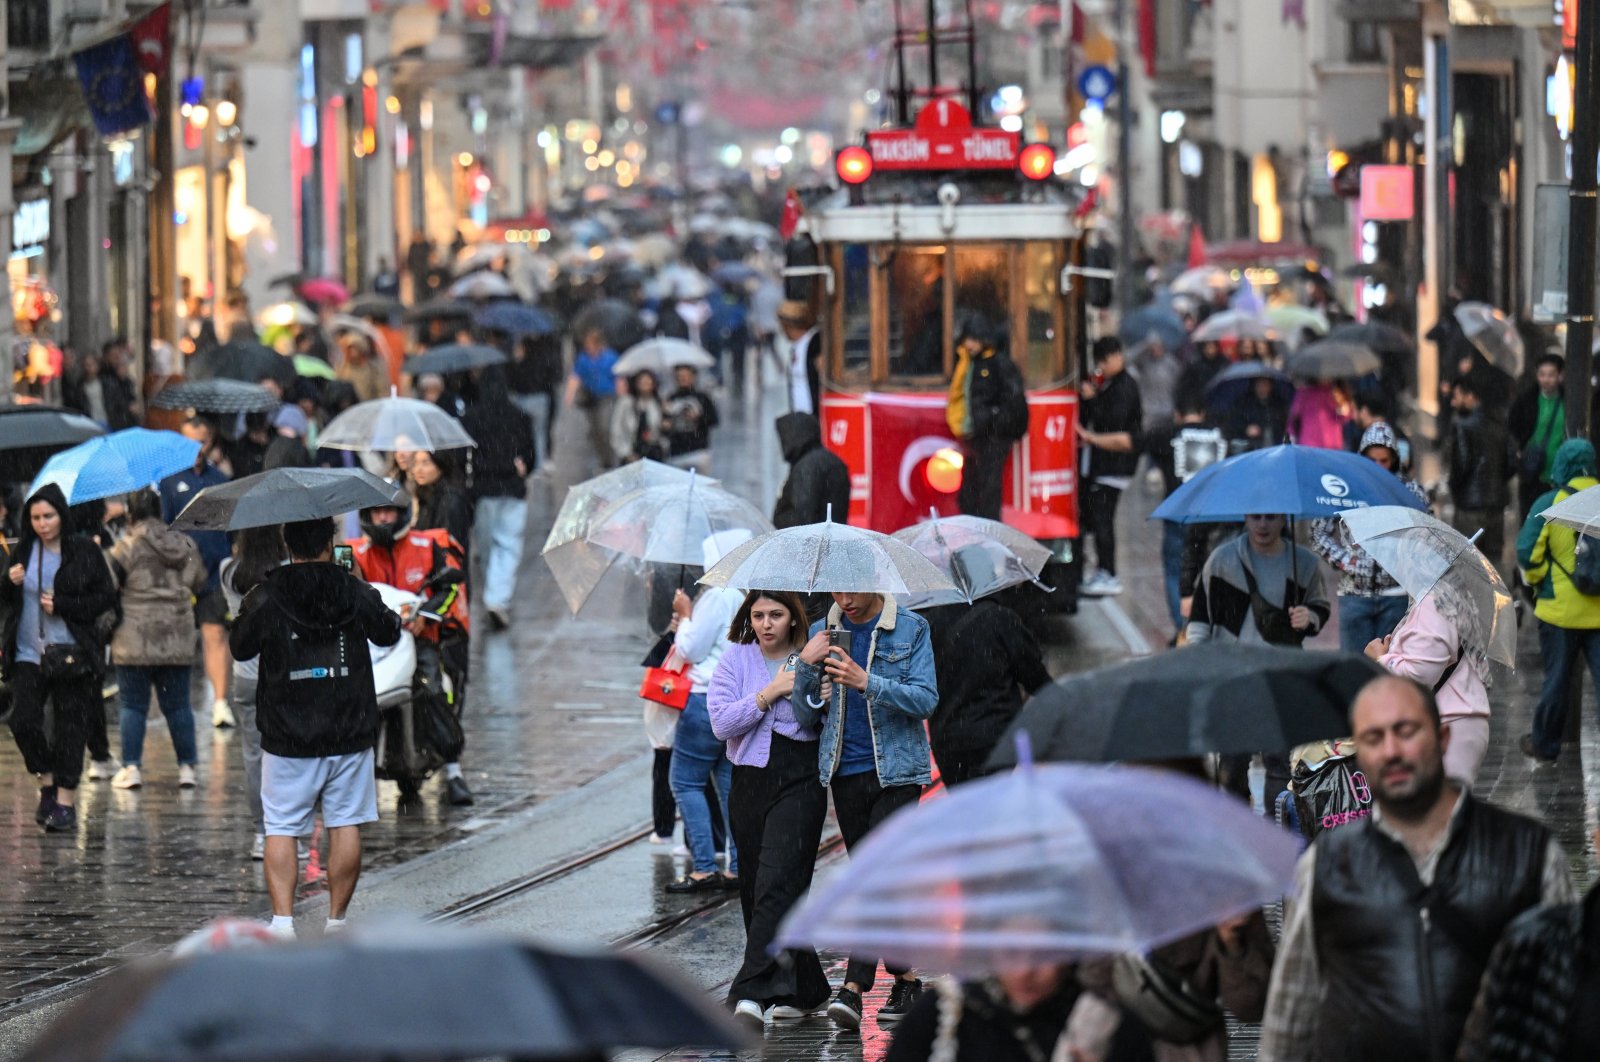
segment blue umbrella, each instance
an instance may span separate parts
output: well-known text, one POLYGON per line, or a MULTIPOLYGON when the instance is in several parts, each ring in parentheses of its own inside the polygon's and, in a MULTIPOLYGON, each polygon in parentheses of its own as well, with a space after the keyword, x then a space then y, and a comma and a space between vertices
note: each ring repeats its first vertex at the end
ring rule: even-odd
POLYGON ((548 313, 535 307, 513 302, 494 302, 473 313, 473 323, 480 329, 515 336, 540 336, 553 334, 559 330, 556 320, 548 313))
POLYGON ((1188 332, 1181 317, 1169 307, 1155 303, 1149 303, 1133 311, 1123 320, 1119 329, 1119 335, 1125 345, 1132 346, 1145 341, 1152 336, 1157 337, 1168 351, 1176 351, 1188 340, 1188 332))
POLYGON ((1290 444, 1244 453, 1205 468, 1171 494, 1154 512, 1151 517, 1185 524, 1242 521, 1247 514, 1277 514, 1306 518, 1333 517, 1352 509, 1378 505, 1397 505, 1419 510, 1425 506, 1393 473, 1356 453, 1290 444))
POLYGON ((1252 359, 1232 364, 1215 376, 1207 386, 1205 394, 1208 407, 1214 411, 1225 410, 1238 401, 1253 386, 1255 379, 1264 378, 1274 380, 1274 396, 1286 405, 1293 396, 1293 386, 1288 376, 1279 370, 1261 361, 1252 359))
POLYGON ((193 467, 200 444, 173 431, 130 428, 90 440, 54 455, 47 461, 29 489, 29 496, 46 484, 55 484, 62 490, 69 505, 142 490, 168 476, 193 467))

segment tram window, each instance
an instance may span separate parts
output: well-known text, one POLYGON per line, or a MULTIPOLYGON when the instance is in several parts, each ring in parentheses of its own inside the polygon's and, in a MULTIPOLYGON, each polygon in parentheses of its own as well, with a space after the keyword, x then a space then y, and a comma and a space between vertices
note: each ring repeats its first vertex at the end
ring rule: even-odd
POLYGON ((1022 368, 1028 385, 1038 387, 1054 383, 1066 375, 1059 363, 1057 352, 1061 347, 1057 314, 1059 303, 1058 289, 1060 268, 1057 263, 1057 245, 1049 242, 1029 242, 1023 250, 1023 266, 1025 330, 1024 341, 1014 353, 1022 368))
POLYGON ((894 251, 887 268, 889 317, 888 326, 888 370, 891 377, 943 376, 945 372, 944 293, 945 247, 900 247, 894 251))
POLYGON ((1010 258, 1005 247, 958 246, 955 251, 954 321, 960 322, 968 313, 979 314, 992 326, 1008 337, 1012 329, 1010 258))
POLYGON ((871 331, 870 292, 871 261, 869 247, 863 244, 846 244, 842 249, 842 272, 843 314, 840 347, 842 354, 842 374, 847 379, 859 379, 864 382, 870 373, 872 335, 871 331))

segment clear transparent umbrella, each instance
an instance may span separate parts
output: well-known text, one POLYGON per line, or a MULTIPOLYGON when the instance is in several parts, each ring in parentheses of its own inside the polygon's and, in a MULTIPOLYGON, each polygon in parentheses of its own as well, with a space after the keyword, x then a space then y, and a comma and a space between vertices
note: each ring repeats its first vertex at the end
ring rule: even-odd
POLYGON ((696 565, 703 563, 703 542, 713 534, 733 530, 745 530, 756 536, 774 530, 765 515, 744 499, 697 478, 691 470, 686 481, 644 487, 618 498, 596 515, 587 537, 589 542, 652 563, 696 565))
POLYGON ((669 337, 656 337, 630 347, 618 360, 613 370, 616 375, 627 376, 642 371, 650 371, 663 378, 679 365, 686 365, 699 370, 715 366, 715 359, 705 350, 686 340, 669 337))
POLYGON ((1546 521, 1563 525, 1584 534, 1600 534, 1600 488, 1591 487, 1573 494, 1565 499, 1550 506, 1540 514, 1546 521))
POLYGON ((1414 599, 1419 600, 1432 592, 1446 611, 1459 616, 1463 641, 1484 651, 1488 658, 1514 668, 1517 627, 1512 595, 1494 567, 1470 539, 1426 512, 1387 505, 1347 511, 1341 515, 1354 541, 1414 599))
POLYGON ((1286 893, 1299 847, 1293 836, 1253 814, 1246 803, 1180 775, 1141 768, 1026 764, 1013 773, 967 783, 944 796, 896 812, 852 852, 848 866, 787 917, 778 934, 778 945, 824 947, 871 955, 922 970, 976 978, 1010 968, 1151 949, 1261 907, 1286 893))
POLYGON ((1513 376, 1520 375, 1524 363, 1525 347, 1514 321, 1501 311, 1486 303, 1470 301, 1460 303, 1453 313, 1466 339, 1495 366, 1513 376))
POLYGON ((360 403, 333 418, 318 437, 318 446, 347 450, 389 452, 416 450, 432 452, 473 447, 477 444, 456 419, 436 405, 422 400, 392 396, 360 403))
POLYGON ((893 538, 913 547, 949 577, 955 589, 912 594, 902 603, 911 608, 972 602, 1001 590, 1027 582, 1039 583, 1039 577, 1051 555, 1049 548, 1000 522, 967 515, 935 517, 894 533, 893 538))
POLYGON ((750 589, 791 590, 804 593, 823 592, 880 593, 902 595, 956 589, 952 580, 912 547, 881 533, 829 521, 818 524, 804 525, 769 532, 731 551, 700 580, 707 585, 750 589))

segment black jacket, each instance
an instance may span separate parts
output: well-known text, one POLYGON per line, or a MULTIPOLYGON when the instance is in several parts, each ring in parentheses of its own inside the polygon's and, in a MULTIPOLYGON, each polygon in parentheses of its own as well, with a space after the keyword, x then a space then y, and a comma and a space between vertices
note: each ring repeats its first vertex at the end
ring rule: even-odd
POLYGON ((307 758, 351 754, 375 746, 379 719, 368 641, 383 647, 396 644, 401 634, 401 617, 385 605, 376 590, 334 563, 304 562, 273 569, 244 600, 229 639, 232 655, 240 661, 260 656, 257 696, 257 719, 263 750, 281 757, 307 758))
POLYGON ((1226 357, 1220 355, 1209 360, 1200 355, 1186 365, 1179 377, 1174 396, 1175 408, 1180 411, 1198 411, 1207 409, 1206 391, 1213 378, 1231 364, 1226 357))
POLYGON ((526 484, 515 463, 520 456, 526 469, 531 472, 537 463, 532 423, 529 417, 510 400, 503 377, 489 369, 479 380, 479 397, 468 408, 461 422, 477 444, 472 453, 472 475, 470 493, 474 500, 485 497, 525 498, 526 484))
POLYGON ((929 625, 939 692, 939 704, 929 724, 931 742, 936 752, 957 751, 989 751, 1030 695, 1051 682, 1035 637, 1015 611, 990 600, 981 600, 971 605, 953 604, 920 610, 929 625))
MULTIPOLYGON (((1136 435, 1143 427, 1142 399, 1136 381, 1125 371, 1106 380, 1094 397, 1082 402, 1082 415, 1085 426, 1091 430, 1103 433, 1125 432, 1136 435)), ((1115 452, 1091 447, 1088 469, 1089 477, 1127 477, 1133 475, 1139 460, 1138 452, 1115 452)))
POLYGON ((416 506, 412 527, 417 530, 444 529, 455 539, 460 548, 463 567, 470 549, 470 541, 474 518, 473 506, 463 489, 445 479, 428 486, 413 486, 416 506))
POLYGON ((704 450, 709 447, 711 430, 719 425, 719 416, 717 407, 710 397, 703 392, 692 388, 679 388, 668 395, 664 406, 667 418, 668 455, 675 456, 704 450))
POLYGON ((1517 915, 1539 904, 1550 833, 1543 825, 1464 794, 1431 887, 1423 887, 1410 852, 1367 819, 1318 836, 1311 895, 1318 967, 1326 986, 1317 1036, 1317 1058, 1404 1062, 1453 1059, 1494 942, 1517 915))
MULTIPOLYGON (((119 598, 108 563, 93 539, 83 534, 65 533, 61 540, 62 562, 53 584, 56 614, 62 618, 77 644, 93 661, 103 661, 106 639, 117 615, 119 598)), ((22 604, 23 587, 0 575, 0 607, 4 607, 3 663, 8 678, 15 660, 22 604)), ((50 502, 66 520, 69 511, 63 493, 55 484, 48 484, 32 495, 22 509, 22 532, 16 549, 5 563, 27 564, 37 540, 26 517, 28 506, 36 497, 50 502)))
POLYGON ((1509 478, 1514 470, 1515 461, 1506 427, 1480 409, 1468 414, 1458 413, 1453 417, 1448 479, 1453 501, 1458 508, 1476 510, 1503 509, 1510 504, 1509 478))
MULTIPOLYGON (((973 983, 962 986, 959 1018, 954 1028, 955 1062, 1026 1062, 1050 1058, 1082 989, 1069 973, 1064 973, 1061 988, 1025 1014, 1018 1014, 1005 1001, 998 989, 986 983, 973 983)), ((922 991, 907 1016, 896 1028, 884 1062, 926 1062, 932 1055, 939 1040, 942 1012, 952 1005, 941 990, 929 985, 922 991)), ((1121 1022, 1103 1062, 1140 1062, 1154 1057, 1149 1036, 1135 1021, 1121 1022)))
POLYGON ((279 435, 266 446, 262 462, 262 472, 280 468, 308 468, 313 466, 312 457, 302 440, 297 437, 279 435))
POLYGON ((823 447, 820 422, 810 413, 792 412, 779 417, 776 422, 782 454, 790 469, 774 509, 773 525, 780 528, 824 522, 831 504, 833 522, 842 524, 848 521, 850 494, 850 473, 844 461, 823 447))

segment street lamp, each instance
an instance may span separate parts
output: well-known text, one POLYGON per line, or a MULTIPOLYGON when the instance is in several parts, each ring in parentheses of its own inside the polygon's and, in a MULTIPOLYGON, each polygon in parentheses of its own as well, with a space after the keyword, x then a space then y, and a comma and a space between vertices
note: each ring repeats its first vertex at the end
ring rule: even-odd
POLYGON ((221 99, 215 106, 215 116, 220 126, 225 127, 232 127, 237 119, 237 106, 231 99, 221 99))

